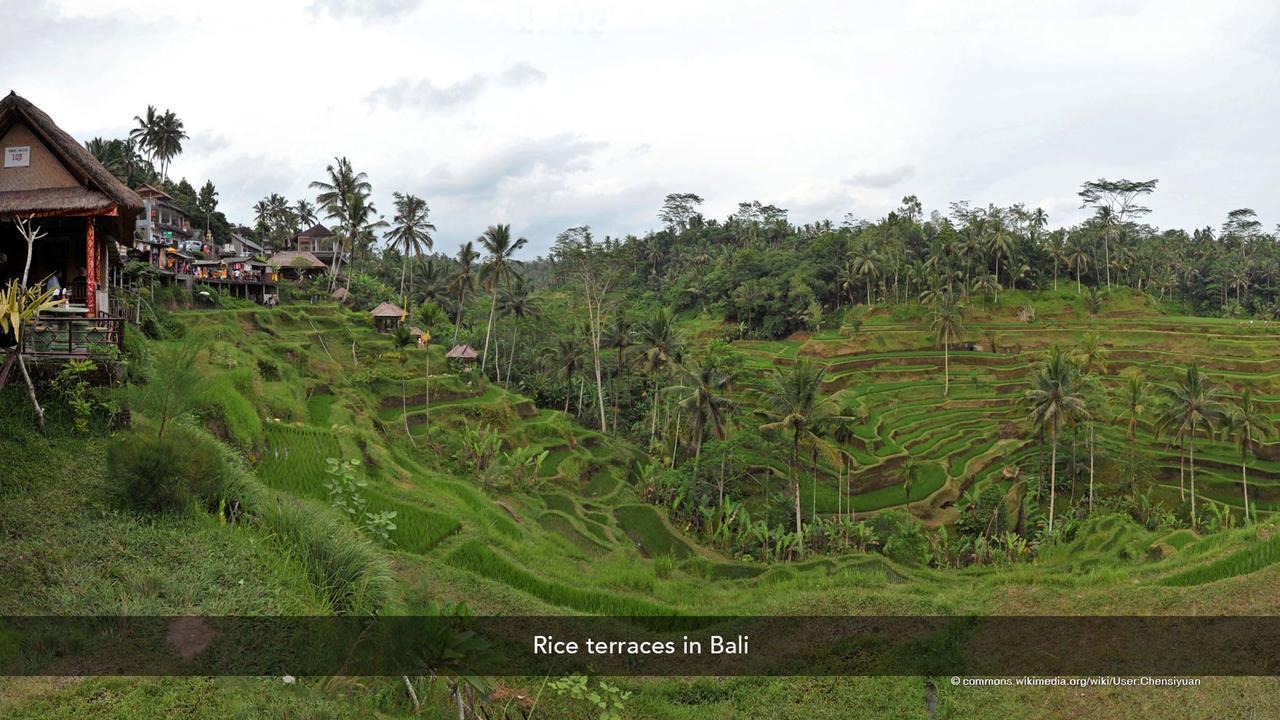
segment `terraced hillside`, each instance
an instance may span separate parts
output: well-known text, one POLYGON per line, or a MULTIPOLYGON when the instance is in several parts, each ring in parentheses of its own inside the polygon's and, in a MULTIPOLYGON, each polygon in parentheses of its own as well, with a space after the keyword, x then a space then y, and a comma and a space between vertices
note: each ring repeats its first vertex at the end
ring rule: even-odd
MULTIPOLYGON (((1133 447, 1151 471, 1142 488, 1173 509, 1184 501, 1185 467, 1180 468, 1179 449, 1165 437, 1157 438, 1149 416, 1139 422, 1135 446, 1131 446, 1119 391, 1126 373, 1139 372, 1154 385, 1171 382, 1187 363, 1197 363, 1231 400, 1247 385, 1253 387, 1268 418, 1280 419, 1280 325, 1263 322, 1159 316, 1138 297, 1120 298, 1121 309, 1090 315, 1080 310, 1077 297, 1064 293, 1061 298, 1037 296, 1038 320, 1019 322, 1017 294, 999 308, 971 307, 962 340, 950 350, 950 395, 943 398, 944 358, 919 307, 878 308, 861 318, 859 328, 798 335, 783 341, 740 341, 733 345, 748 355, 749 389, 763 391, 769 373, 809 357, 826 368, 824 387, 843 407, 864 409, 866 417, 855 425, 852 439, 831 441, 857 462, 847 490, 857 513, 907 505, 926 522, 943 525, 956 519, 958 507, 990 484, 1012 489, 1043 472, 1045 446, 1031 433, 1022 399, 1034 367, 1052 344, 1074 352, 1087 332, 1099 334, 1105 351, 1105 370, 1096 371, 1110 400, 1094 422, 1095 474, 1118 490, 1116 467, 1133 447), (904 495, 902 466, 910 458, 923 466, 909 498, 904 495)), ((1217 502, 1241 512, 1240 449, 1226 436, 1196 442, 1196 494, 1201 503, 1217 502)), ((1251 501, 1262 513, 1280 511, 1280 443, 1273 439, 1259 443, 1249 471, 1251 501)), ((816 489, 802 486, 803 506, 828 514, 848 505, 836 495, 844 481, 827 465, 816 489)), ((1079 499, 1087 487, 1086 431, 1082 425, 1075 457, 1079 469, 1072 496, 1079 499)), ((712 338, 721 329, 690 322, 688 329, 695 338, 712 338)), ((779 475, 783 467, 777 460, 767 463, 779 475)))
MULTIPOLYGON (((1280 586, 1275 520, 1204 537, 1189 530, 1151 532, 1116 514, 1090 518, 1070 542, 1045 550, 1035 562, 940 570, 862 552, 775 565, 744 561, 706 548, 672 525, 663 509, 642 502, 633 484, 635 451, 527 399, 448 368, 439 349, 398 352, 359 317, 325 305, 180 314, 202 342, 201 368, 211 380, 229 375, 200 413, 249 457, 260 482, 298 497, 324 501, 327 458, 360 459, 369 505, 396 513, 392 544, 383 548, 398 579, 389 613, 416 613, 442 601, 462 601, 477 613, 522 614, 619 613, 888 614, 1267 613, 1280 586), (460 464, 464 434, 480 424, 497 429, 504 452, 528 445, 548 452, 536 478, 519 485, 486 481, 460 464)), ((758 375, 803 356, 819 357, 832 368, 828 388, 866 403, 870 415, 848 447, 864 466, 853 476, 859 512, 903 503, 893 469, 906 452, 918 453, 938 468, 910 498, 917 514, 941 519, 961 487, 1010 482, 1000 475, 1003 464, 1036 462, 1019 425, 1017 399, 1025 373, 1041 347, 1074 341, 1091 324, 1074 318, 1045 318, 1031 326, 977 317, 968 322, 970 336, 998 327, 997 338, 1020 337, 1018 352, 965 351, 954 354, 952 397, 940 406, 940 354, 929 348, 921 322, 873 316, 850 338, 834 333, 776 343, 741 343, 758 375)), ((910 717, 936 705, 944 717, 1015 717, 1026 702, 1045 702, 1044 689, 989 694, 928 687, 918 678, 819 680, 743 677, 734 680, 620 679, 635 694, 630 710, 635 718, 762 717, 783 702, 810 717, 910 717)), ((1114 361, 1142 363, 1153 375, 1175 366, 1181 353, 1231 348, 1219 364, 1204 362, 1217 379, 1275 355, 1277 342, 1246 324, 1103 318, 1099 322, 1141 326, 1112 347, 1114 361)), ((251 537, 207 517, 163 521, 131 532, 162 533, 170 522, 179 524, 168 541, 246 543, 251 537)), ((1239 688, 1226 686, 1194 697, 1152 695, 1145 712, 1241 710, 1239 688)), ((115 567, 86 568, 106 575, 85 587, 134 582, 116 597, 104 590, 94 611, 121 612, 146 588, 115 567)), ((59 688, 10 694, 0 705, 8 716, 40 716, 59 688)), ((59 607, 71 590, 30 588, 30 574, 13 577, 31 608, 59 607)), ((1220 443, 1205 445, 1204 456, 1222 462, 1223 501, 1231 501, 1231 450, 1220 443)), ((155 614, 192 611, 186 589, 142 605, 155 614)), ((64 525, 53 521, 20 527, 17 554, 64 525)), ((1091 703, 1100 714, 1121 716, 1122 699, 1063 695, 1061 703, 1091 703)), ((94 681, 73 692, 92 708, 102 695, 127 691, 94 681)), ((119 516, 102 513, 85 543, 99 544, 119 516)), ((302 577, 287 552, 272 562, 279 576, 302 577)), ((1264 495, 1276 469, 1265 459, 1253 473, 1264 495)), ((1177 460, 1143 429, 1140 437, 1176 471, 1177 460)), ((1098 431, 1117 452, 1124 439, 1122 427, 1098 431)), ((834 483, 811 500, 833 511, 834 483)), ((1274 399, 1270 376, 1261 370, 1250 375, 1274 399)), ((530 694, 541 678, 507 681, 530 694)), ((1209 498, 1217 490, 1208 466, 1202 491, 1209 498)), ((1265 703, 1244 709, 1266 717, 1278 709, 1265 703)), ((328 702, 322 689, 307 689, 309 702, 328 702)), ((152 561, 185 557, 179 548, 152 561)), ((42 481, 33 486, 70 496, 42 481)), ((171 570, 148 567, 157 578, 171 570)))

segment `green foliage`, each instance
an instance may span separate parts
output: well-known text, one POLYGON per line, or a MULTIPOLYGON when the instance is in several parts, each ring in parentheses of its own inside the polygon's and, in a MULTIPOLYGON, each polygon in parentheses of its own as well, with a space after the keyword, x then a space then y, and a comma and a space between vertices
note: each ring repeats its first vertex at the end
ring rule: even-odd
POLYGON ((626 709, 626 701, 630 699, 631 693, 596 678, 594 687, 586 676, 567 676, 551 682, 550 687, 560 695, 568 697, 586 706, 590 716, 602 720, 622 720, 626 709))
POLYGON ((95 361, 73 359, 63 365, 51 384, 55 392, 72 413, 73 425, 77 432, 87 432, 91 421, 95 416, 111 414, 115 407, 114 403, 107 400, 90 383, 90 378, 99 371, 95 361))
POLYGON ((182 426, 174 426, 163 437, 135 432, 123 437, 111 445, 107 455, 108 474, 118 486, 127 505, 140 511, 157 513, 176 512, 188 506, 194 498, 210 509, 226 505, 240 494, 235 467, 216 441, 201 432, 182 426))

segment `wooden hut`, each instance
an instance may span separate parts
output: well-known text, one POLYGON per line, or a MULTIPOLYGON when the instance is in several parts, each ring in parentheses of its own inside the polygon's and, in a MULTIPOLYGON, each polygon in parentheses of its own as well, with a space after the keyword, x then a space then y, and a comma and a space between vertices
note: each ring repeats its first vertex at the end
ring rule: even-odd
POLYGON ((54 276, 69 304, 42 314, 33 327, 22 333, 22 353, 35 357, 67 358, 95 354, 95 348, 123 344, 123 319, 111 316, 109 285, 113 269, 123 265, 124 252, 131 245, 137 217, 144 202, 40 109, 12 91, 0 101, 0 287, 25 275, 30 285, 46 286, 54 276), (37 236, 28 255, 28 243, 16 225, 27 220, 37 236))
POLYGON ((478 358, 478 352, 473 348, 466 344, 460 344, 453 347, 445 355, 446 359, 453 360, 458 360, 468 364, 478 358))
POLYGON ((266 262, 281 273, 299 279, 306 277, 312 277, 325 273, 328 267, 311 253, 306 251, 282 251, 275 254, 266 262))
POLYGON ((383 302, 372 310, 370 314, 373 317, 375 326, 379 332, 388 332, 394 329, 400 325, 406 315, 405 311, 398 306, 388 302, 383 302))
POLYGON ((44 235, 34 244, 28 281, 39 282, 58 271, 63 286, 83 296, 84 315, 94 318, 109 311, 108 283, 110 263, 121 261, 120 246, 131 246, 137 216, 144 204, 139 196, 127 187, 45 113, 14 92, 0 100, 0 149, 3 153, 3 163, 0 167, 0 258, 0 282, 21 277, 27 260, 26 244, 11 221, 31 219, 44 235))

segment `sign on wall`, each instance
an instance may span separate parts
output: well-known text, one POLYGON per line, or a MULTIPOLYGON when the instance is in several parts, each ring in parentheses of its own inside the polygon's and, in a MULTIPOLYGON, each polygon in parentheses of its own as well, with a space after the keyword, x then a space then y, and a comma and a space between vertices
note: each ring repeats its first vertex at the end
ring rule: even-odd
POLYGON ((28 167, 30 164, 30 146, 14 146, 5 148, 4 163, 4 168, 19 167, 28 167))

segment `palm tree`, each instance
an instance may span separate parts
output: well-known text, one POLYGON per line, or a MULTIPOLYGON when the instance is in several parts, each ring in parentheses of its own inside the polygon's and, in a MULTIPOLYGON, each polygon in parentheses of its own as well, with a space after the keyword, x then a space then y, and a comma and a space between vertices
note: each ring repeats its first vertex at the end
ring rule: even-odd
POLYGON ((160 159, 162 178, 167 181, 167 173, 171 160, 182 152, 182 141, 189 137, 185 131, 183 122, 171 111, 167 110, 158 119, 158 125, 153 128, 153 136, 150 142, 152 151, 155 157, 160 159))
POLYGON ((905 504, 910 505, 910 492, 919 480, 921 469, 921 464, 915 460, 907 460, 902 467, 902 486, 904 490, 904 498, 905 504))
POLYGON ((669 390, 684 395, 678 401, 679 407, 689 414, 694 441, 695 454, 694 463, 696 469, 705 432, 708 425, 716 438, 722 440, 726 437, 727 414, 734 405, 733 401, 724 395, 732 381, 731 375, 706 362, 689 367, 681 366, 677 369, 681 382, 669 390))
POLYGON ((659 384, 658 375, 671 370, 675 364, 680 342, 670 310, 661 307, 645 320, 639 329, 639 337, 642 354, 642 370, 653 379, 653 399, 650 443, 656 435, 659 401, 658 396, 659 384))
POLYGON ((621 395, 621 377, 626 364, 626 358, 630 349, 634 347, 636 342, 634 324, 624 315, 618 314, 606 330, 604 338, 604 346, 615 351, 616 355, 616 363, 613 381, 613 433, 617 435, 618 411, 618 405, 621 395))
MULTIPOLYGON (((315 201, 325 210, 327 217, 335 220, 348 237, 352 237, 351 227, 352 205, 356 198, 366 198, 371 192, 371 186, 364 172, 355 172, 347 157, 335 158, 335 163, 326 166, 327 180, 315 181, 311 182, 309 187, 320 191, 315 201)), ((336 282, 341 252, 334 252, 331 270, 331 286, 336 282)))
POLYGON ((1011 259, 1014 247, 1014 240, 1012 234, 1006 231, 1002 215, 998 211, 990 214, 990 220, 993 230, 986 240, 986 249, 995 259, 995 279, 997 288, 996 301, 998 303, 998 289, 1000 285, 1000 261, 1002 256, 1011 259))
POLYGON ((512 318, 511 346, 509 352, 509 359, 506 374, 506 384, 509 388, 513 366, 519 326, 526 320, 540 315, 540 310, 531 295, 530 289, 522 278, 516 276, 513 281, 505 290, 500 301, 500 306, 504 314, 512 318))
POLYGON ((1241 474, 1245 521, 1249 522, 1251 517, 1249 502, 1247 479, 1247 467, 1249 456, 1252 451, 1254 441, 1268 437, 1272 431, 1272 424, 1268 417, 1259 410, 1253 388, 1245 387, 1239 402, 1233 409, 1229 418, 1229 429, 1235 436, 1241 455, 1241 474))
MULTIPOLYGON (((352 257, 353 270, 357 257, 368 256, 377 239, 377 232, 387 227, 388 223, 381 218, 367 194, 358 194, 349 199, 348 235, 343 239, 352 257)), ((350 287, 351 273, 347 273, 346 284, 350 287)), ((285 205, 286 211, 291 213, 285 205)))
POLYGON ((509 283, 515 271, 513 254, 527 244, 525 237, 512 241, 509 224, 501 224, 488 227, 479 239, 480 244, 489 254, 480 272, 480 276, 491 296, 491 306, 487 325, 481 369, 482 375, 485 369, 491 333, 496 313, 498 288, 509 283))
POLYGON ((1081 293, 1081 273, 1090 266, 1091 257, 1082 240, 1077 239, 1068 247, 1067 251, 1066 260, 1069 268, 1075 270, 1077 285, 1077 293, 1081 293))
POLYGON ((948 295, 941 298, 931 308, 931 314, 932 318, 931 327, 937 342, 941 345, 944 352, 944 397, 949 397, 949 345, 957 340, 963 329, 963 319, 964 307, 948 295))
MULTIPOLYGON (((824 396, 821 388, 826 369, 815 365, 809 358, 801 358, 786 371, 776 368, 765 393, 774 420, 761 426, 761 430, 776 430, 788 434, 791 440, 789 459, 790 479, 794 496, 796 532, 800 539, 800 547, 803 552, 803 535, 798 467, 799 449, 802 443, 829 457, 834 464, 839 462, 838 452, 822 438, 821 433, 825 427, 836 422, 851 419, 842 417, 838 404, 831 398, 824 396)), ((815 463, 814 472, 816 485, 817 468, 815 463)))
MULTIPOLYGON (((563 380, 571 385, 572 381, 577 375, 584 363, 585 352, 579 343, 573 338, 557 338, 557 345, 545 348, 542 354, 544 361, 548 366, 554 376, 563 380)), ((572 395, 570 390, 566 389, 565 397, 564 412, 568 413, 570 399, 572 395)))
POLYGON ((467 292, 474 289, 476 285, 476 280, 474 270, 474 264, 479 255, 475 250, 472 242, 466 242, 460 246, 458 257, 459 267, 450 284, 450 289, 457 299, 457 309, 453 342, 456 343, 464 312, 467 292))
POLYGON ((869 307, 872 302, 871 280, 879 274, 882 259, 873 251, 867 243, 861 243, 850 253, 849 260, 855 273, 863 277, 866 288, 866 301, 869 307))
POLYGON ((1030 388, 1025 392, 1025 400, 1030 409, 1029 420, 1041 435, 1048 435, 1051 447, 1050 478, 1050 499, 1048 531, 1052 537, 1055 516, 1057 435, 1062 428, 1071 426, 1080 419, 1088 417, 1083 394, 1080 370, 1056 344, 1050 350, 1047 358, 1034 372, 1030 388))
POLYGON ((1077 359, 1084 373, 1089 374, 1097 372, 1105 374, 1107 370, 1107 350, 1096 332, 1090 332, 1083 335, 1077 359))
MULTIPOLYGON (((405 276, 410 270, 410 257, 418 258, 424 251, 433 249, 433 239, 431 235, 437 228, 428 220, 429 208, 424 200, 414 195, 393 192, 395 212, 392 223, 392 228, 387 236, 394 246, 403 250, 400 292, 403 306, 408 306, 405 284, 405 276)), ((410 275, 409 294, 412 294, 413 283, 410 275)))
POLYGON ((1136 429, 1140 419, 1146 412, 1148 407, 1148 397, 1151 391, 1151 385, 1147 383, 1141 372, 1135 370, 1125 374, 1125 382, 1121 389, 1121 402, 1124 408, 1127 419, 1127 436, 1132 446, 1136 438, 1136 429))
POLYGON ((294 212, 300 225, 305 228, 309 228, 317 223, 316 207, 306 199, 300 199, 295 203, 294 212))
POLYGON ((149 162, 154 159, 154 139, 156 135, 156 130, 159 126, 159 116, 154 106, 148 105, 145 116, 135 116, 134 120, 137 126, 129 132, 129 138, 135 142, 146 154, 149 162))
POLYGON ((1187 365, 1184 377, 1176 383, 1159 389, 1167 404, 1157 423, 1158 432, 1168 432, 1181 439, 1187 439, 1189 448, 1189 470, 1191 501, 1190 509, 1192 526, 1196 526, 1195 467, 1195 437, 1202 427, 1210 436, 1214 429, 1225 418, 1225 408, 1220 390, 1210 383, 1195 363, 1187 365))

